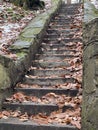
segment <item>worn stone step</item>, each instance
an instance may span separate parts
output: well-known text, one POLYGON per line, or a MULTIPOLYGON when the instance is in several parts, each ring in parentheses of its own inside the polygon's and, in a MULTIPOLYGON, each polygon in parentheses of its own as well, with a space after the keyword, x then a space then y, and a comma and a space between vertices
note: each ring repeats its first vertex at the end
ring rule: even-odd
POLYGON ((52 24, 50 24, 48 27, 51 29, 70 29, 71 27, 67 24, 63 25, 57 24, 59 25, 54 24, 56 25, 52 24))
POLYGON ((60 25, 64 24, 62 25, 67 24, 72 24, 74 22, 70 20, 69 21, 65 19, 66 20, 60 20, 62 19, 56 20, 55 19, 51 21, 51 25, 53 23, 54 24, 58 24, 60 25))
POLYGON ((66 10, 62 10, 58 11, 61 13, 59 14, 71 15, 72 16, 76 14, 79 14, 79 11, 78 10, 74 10, 74 8, 72 12, 72 10, 68 10, 64 9, 66 10))
POLYGON ((77 14, 78 9, 74 8, 61 8, 59 11, 60 13, 71 12, 75 14, 76 12, 77 14))
POLYGON ((49 76, 54 75, 59 76, 59 77, 63 75, 72 74, 70 71, 70 70, 60 68, 54 69, 41 69, 35 68, 33 69, 34 68, 30 69, 28 73, 31 75, 42 76, 49 76))
MULTIPOLYGON (((27 112, 29 114, 35 114, 33 115, 40 113, 44 113, 42 114, 46 113, 48 116, 51 112, 59 110, 59 106, 55 104, 45 104, 37 103, 39 104, 31 102, 21 103, 15 102, 17 103, 9 103, 11 104, 4 102, 2 106, 2 109, 11 110, 13 111, 18 110, 22 112, 23 113, 27 112)), ((72 109, 74 108, 70 105, 67 105, 66 107, 66 105, 62 108, 64 112, 65 111, 68 109, 72 109)))
POLYGON ((55 16, 53 20, 52 19, 52 23, 54 21, 61 21, 65 22, 66 20, 66 22, 70 21, 73 22, 74 21, 74 17, 70 17, 62 14, 63 16, 63 17, 60 15, 55 16))
POLYGON ((59 49, 56 48, 51 50, 52 49, 46 48, 48 49, 40 48, 43 49, 39 52, 47 55, 69 55, 73 53, 73 54, 77 54, 75 53, 79 51, 76 51, 76 50, 72 48, 72 49, 65 48, 59 49), (43 50, 44 50, 44 51, 43 52, 43 50))
POLYGON ((76 32, 80 30, 78 29, 58 29, 60 30, 56 29, 49 29, 48 28, 47 33, 52 35, 53 34, 57 34, 58 35, 62 33, 68 33, 66 34, 72 33, 76 33, 76 32))
POLYGON ((58 17, 58 15, 54 17, 55 18, 51 20, 52 22, 55 21, 59 21, 59 20, 64 22, 67 21, 73 21, 73 19, 66 17, 68 18, 64 17, 66 18, 58 17))
MULTIPOLYGON (((76 45, 66 45, 66 46, 62 46, 62 47, 58 45, 58 46, 50 47, 50 45, 48 45, 44 47, 41 47, 41 49, 40 52, 39 52, 40 54, 42 53, 42 54, 46 54, 48 56, 48 54, 50 54, 51 53, 51 55, 50 56, 52 55, 56 57, 57 55, 58 54, 59 57, 64 57, 62 55, 65 55, 66 54, 66 56, 65 57, 67 57, 67 56, 70 57, 70 55, 73 55, 72 57, 74 56, 75 57, 74 55, 75 55, 76 52, 75 49, 77 46, 76 45), (62 55, 60 56, 61 53, 62 55), (64 51, 65 50, 65 52, 64 51), (67 50, 67 51, 66 50, 67 50), (60 52, 59 51, 60 51, 60 52), (61 52, 62 51, 62 52, 61 52), (57 52, 58 52, 58 53, 57 52), (53 54, 54 53, 54 54, 53 54)), ((77 52, 78 52, 78 49, 77 52)))
POLYGON ((60 84, 69 83, 74 83, 77 81, 73 78, 69 78, 55 77, 57 78, 53 77, 55 78, 49 77, 51 78, 47 77, 49 78, 45 77, 33 78, 32 79, 29 75, 29 77, 25 77, 22 83, 29 84, 33 85, 31 84, 35 85, 34 84, 46 86, 44 85, 50 85, 51 86, 60 84))
MULTIPOLYGON (((73 27, 73 25, 71 24, 63 24, 65 25, 59 24, 51 24, 47 27, 49 27, 49 29, 59 29, 57 30, 66 29, 72 29, 73 27)), ((79 29, 81 28, 78 26, 74 28, 79 29)))
POLYGON ((64 61, 68 63, 68 61, 73 59, 74 58, 79 57, 72 54, 66 55, 55 55, 51 54, 53 55, 48 54, 50 55, 46 54, 36 54, 37 61, 38 60, 43 60, 43 62, 48 61, 54 61, 58 62, 62 61, 60 62, 64 61))
POLYGON ((50 42, 46 43, 42 43, 41 46, 44 48, 50 48, 51 50, 55 48, 59 48, 62 47, 60 48, 65 47, 76 47, 77 43, 73 42, 73 45, 71 41, 71 43, 67 43, 66 41, 66 43, 61 40, 62 41, 57 41, 57 44, 56 41, 52 41, 49 43, 50 42))
POLYGON ((34 121, 30 120, 29 120, 25 122, 22 121, 17 118, 10 118, 6 119, 6 121, 5 123, 5 119, 0 119, 0 129, 3 130, 78 130, 75 126, 69 125, 63 125, 55 124, 57 125, 53 124, 43 124, 35 123, 34 121))
POLYGON ((64 17, 69 18, 75 19, 73 18, 76 16, 70 13, 68 14, 65 13, 67 12, 58 14, 58 17, 66 18, 64 17))
POLYGON ((50 39, 55 38, 59 38, 57 39, 62 38, 64 38, 62 39, 69 37, 71 38, 72 37, 76 34, 74 33, 69 33, 69 34, 65 32, 64 34, 60 33, 62 34, 48 34, 43 37, 46 38, 52 38, 50 39))
POLYGON ((74 42, 78 42, 83 40, 80 38, 65 38, 60 40, 57 38, 44 38, 43 41, 45 43, 50 43, 51 44, 56 43, 56 44, 61 43, 74 42))
POLYGON ((43 88, 19 88, 19 86, 13 90, 15 90, 15 92, 22 92, 26 94, 26 95, 30 95, 40 97, 46 95, 48 93, 52 93, 59 94, 59 95, 63 94, 74 97, 75 96, 77 95, 78 91, 78 89, 64 89, 56 88, 52 88, 48 86, 44 86, 43 88))
MULTIPOLYGON (((56 62, 60 62, 61 60, 65 60, 66 61, 66 59, 65 58, 73 58, 74 56, 68 56, 68 57, 67 56, 65 58, 64 57, 58 57, 54 55, 52 56, 52 55, 50 55, 47 57, 47 55, 39 55, 39 59, 38 60, 43 60, 44 63, 45 63, 45 61, 50 61, 51 62, 51 61, 54 61, 55 62, 56 61, 56 62)), ((68 59, 67 60, 68 60, 68 59)), ((68 62, 68 61, 67 61, 68 62)), ((47 64, 47 63, 46 63, 47 64)), ((54 67, 55 67, 55 66, 54 67)))
POLYGON ((78 51, 72 48, 59 48, 61 49, 56 48, 51 50, 52 49, 46 48, 48 49, 41 48, 40 53, 47 54, 53 55, 51 54, 56 55, 56 54, 60 55, 58 54, 63 55, 67 55, 71 53, 74 53, 78 52, 78 51))
MULTIPOLYGON (((58 58, 62 60, 66 58, 72 58, 70 57, 74 58, 72 57, 78 57, 74 55, 77 53, 73 51, 69 52, 71 51, 68 51, 63 54, 53 54, 43 53, 45 52, 41 53, 41 52, 38 54, 36 54, 36 58, 38 59, 42 59, 42 57, 44 61, 44 58, 48 58, 46 59, 53 57, 51 58, 55 57, 54 58, 58 58)), ((56 60, 57 59, 55 59, 55 60, 56 60)))
POLYGON ((65 19, 69 19, 74 20, 74 16, 70 16, 63 14, 65 13, 61 13, 57 15, 53 18, 65 19))
POLYGON ((41 68, 39 67, 44 68, 56 68, 61 67, 59 68, 69 67, 69 63, 68 63, 65 61, 60 61, 62 62, 58 61, 60 62, 56 61, 55 62, 53 61, 46 61, 40 60, 36 60, 32 62, 32 63, 34 67, 38 67, 41 68))

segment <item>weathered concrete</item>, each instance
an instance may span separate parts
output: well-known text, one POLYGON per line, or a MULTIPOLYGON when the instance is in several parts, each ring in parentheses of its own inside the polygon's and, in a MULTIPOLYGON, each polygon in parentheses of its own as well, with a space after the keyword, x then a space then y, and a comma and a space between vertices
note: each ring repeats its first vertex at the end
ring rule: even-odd
POLYGON ((9 47, 11 48, 9 48, 11 52, 17 55, 17 59, 15 60, 8 57, 7 55, 5 56, 0 55, 0 89, 4 89, 4 90, 11 87, 14 87, 17 82, 19 82, 24 74, 30 66, 32 62, 32 59, 34 59, 34 56, 40 45, 41 40, 51 18, 52 18, 59 8, 62 2, 61 0, 52 0, 52 6, 48 11, 41 14, 31 21, 28 25, 21 33, 18 39, 14 44, 9 47))
MULTIPOLYGON (((89 13, 85 14, 86 19, 87 18, 84 25, 83 34, 84 47, 83 62, 84 66, 83 64, 83 97, 82 114, 82 130, 97 130, 98 128, 98 84, 98 79, 97 75, 98 69, 98 18, 95 18, 94 12, 93 8, 90 8, 93 10, 88 10, 89 13), (92 17, 89 17, 90 16, 92 17)), ((89 7, 95 7, 93 5, 89 7)), ((96 16, 98 17, 98 13, 96 16)))

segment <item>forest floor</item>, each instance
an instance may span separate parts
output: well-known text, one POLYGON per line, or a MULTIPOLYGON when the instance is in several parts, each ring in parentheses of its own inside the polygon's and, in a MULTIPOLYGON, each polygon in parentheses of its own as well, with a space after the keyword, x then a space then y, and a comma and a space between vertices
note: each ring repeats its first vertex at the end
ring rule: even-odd
POLYGON ((25 10, 12 4, 13 3, 5 2, 1 3, 0 6, 0 54, 6 54, 7 52, 7 48, 16 40, 20 33, 25 27, 28 23, 38 15, 41 13, 46 12, 50 7, 51 9, 51 0, 44 0, 45 4, 45 8, 43 10, 39 9, 40 10, 35 10, 29 11, 31 10, 25 10))

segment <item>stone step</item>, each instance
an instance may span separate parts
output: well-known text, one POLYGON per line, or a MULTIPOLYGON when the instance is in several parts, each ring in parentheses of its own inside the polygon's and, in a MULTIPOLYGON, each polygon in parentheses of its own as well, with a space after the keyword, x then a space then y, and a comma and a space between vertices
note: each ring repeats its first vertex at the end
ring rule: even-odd
POLYGON ((30 76, 26 77, 25 77, 22 83, 33 85, 35 84, 38 85, 42 85, 40 86, 44 85, 42 86, 48 85, 52 86, 55 85, 67 83, 76 83, 76 80, 73 78, 69 78, 55 77, 47 77, 49 78, 45 77, 33 78, 30 76))
MULTIPOLYGON (((48 58, 47 55, 39 55, 39 59, 38 59, 40 62, 42 59, 45 64, 48 64, 46 63, 48 61, 48 63, 52 61, 56 62, 60 62, 61 60, 64 61, 62 60, 66 61, 66 59, 68 64, 68 60, 71 58, 75 58, 74 57, 73 55, 69 55, 64 58, 65 57, 58 57, 54 55, 53 54, 53 58, 52 55, 48 55, 50 56, 48 58), (45 61, 46 61, 46 62, 45 62, 45 61)), ((56 67, 55 65, 54 67, 56 67)), ((36 59, 36 61, 37 61, 37 60, 36 59)), ((62 64, 62 63, 61 62, 61 64, 62 64)))
POLYGON ((22 121, 16 118, 8 118, 8 120, 7 118, 5 123, 5 119, 0 119, 0 129, 3 130, 78 130, 75 126, 69 125, 63 125, 55 124, 57 125, 53 124, 44 124, 40 123, 42 124, 36 123, 33 121, 29 120, 25 122, 22 121))
POLYGON ((46 54, 48 54, 53 55, 51 54, 56 55, 56 54, 59 55, 65 55, 66 54, 67 55, 71 53, 75 53, 78 52, 76 49, 72 48, 58 48, 60 49, 56 48, 55 48, 51 50, 50 48, 44 49, 46 48, 40 48, 39 53, 46 54))
MULTIPOLYGON (((34 68, 33 70, 33 68, 29 70, 28 74, 36 76, 50 76, 55 75, 59 77, 65 75, 72 74, 72 71, 71 73, 70 70, 60 68, 54 69, 41 69, 35 68, 37 69, 34 68)), ((76 71, 73 72, 74 74, 75 72, 76 71)))
POLYGON ((52 30, 54 29, 49 29, 48 28, 47 33, 52 35, 53 34, 57 34, 58 35, 62 33, 62 34, 65 33, 69 34, 70 33, 76 33, 76 32, 80 30, 78 29, 59 29, 61 30, 56 29, 52 30))
POLYGON ((62 49, 55 48, 51 50, 52 49, 46 48, 48 49, 42 48, 41 47, 40 53, 48 55, 59 55, 57 56, 62 55, 69 55, 73 53, 73 54, 77 54, 75 53, 79 51, 74 50, 76 49, 71 48, 67 49, 69 48, 60 48, 62 49))
MULTIPOLYGON (((77 53, 73 51, 69 52, 71 51, 68 51, 63 54, 49 54, 45 52, 46 53, 42 52, 44 53, 40 52, 39 54, 36 54, 36 58, 40 60, 42 59, 42 56, 44 61, 44 58, 47 58, 47 60, 50 58, 54 58, 52 57, 57 58, 58 58, 62 60, 66 58, 70 58, 77 57, 75 54, 77 53)), ((48 48, 48 50, 49 50, 49 49, 48 48)), ((55 60, 56 60, 56 59, 55 58, 55 60)))
POLYGON ((58 17, 66 18, 70 18, 74 19, 76 17, 74 16, 79 14, 77 14, 74 15, 70 13, 68 14, 65 13, 67 12, 62 13, 62 11, 59 15, 58 13, 58 17))
POLYGON ((69 19, 74 20, 74 16, 65 15, 64 13, 61 13, 57 15, 53 18, 67 19, 69 19))
POLYGON ((74 22, 70 20, 69 21, 65 19, 66 20, 60 20, 62 19, 55 20, 55 19, 51 21, 51 25, 53 22, 53 24, 57 24, 61 25, 64 24, 62 25, 68 24, 72 24, 74 22))
POLYGON ((67 24, 63 25, 57 24, 59 25, 54 24, 56 25, 53 24, 51 24, 47 27, 49 27, 49 29, 59 29, 57 30, 62 29, 70 29, 71 28, 70 25, 67 24))
POLYGON ((60 61, 62 60, 58 61, 55 60, 55 63, 53 59, 53 61, 49 60, 45 60, 41 59, 43 60, 36 60, 32 62, 34 67, 48 68, 56 68, 60 67, 61 68, 65 67, 69 67, 69 63, 66 61, 62 61, 64 60, 60 61))
POLYGON ((80 13, 79 12, 78 10, 74 10, 74 8, 72 12, 72 10, 68 10, 64 9, 66 10, 62 10, 58 11, 61 13, 59 14, 64 14, 68 16, 69 15, 73 16, 75 13, 75 15, 80 13))
POLYGON ((58 61, 54 61, 56 62, 52 61, 38 60, 36 60, 32 62, 34 67, 36 67, 40 68, 40 67, 45 69, 46 68, 56 68, 61 67, 59 68, 69 67, 69 63, 68 63, 65 61, 60 61, 62 62, 58 61))
POLYGON ((16 92, 22 92, 26 94, 26 95, 30 95, 40 97, 46 95, 48 93, 52 93, 59 94, 59 95, 63 94, 74 97, 75 96, 77 95, 78 91, 78 89, 73 89, 75 88, 71 89, 64 89, 56 88, 52 88, 48 86, 40 86, 44 88, 19 88, 19 86, 13 90, 16 92))
MULTIPOLYGON (((63 62, 61 61, 67 61, 68 63, 68 61, 73 59, 74 58, 79 57, 72 54, 66 55, 57 55, 53 54, 55 55, 51 54, 53 55, 48 54, 50 55, 46 54, 36 54, 36 59, 39 60, 43 60, 44 62, 47 61, 52 61, 61 62, 59 61, 63 62)), ((35 59, 35 61, 36 61, 36 60, 35 59)))
POLYGON ((58 20, 62 21, 63 19, 64 23, 66 21, 73 21, 74 19, 74 17, 72 16, 61 17, 62 15, 65 16, 64 12, 63 15, 61 12, 60 14, 58 13, 53 17, 55 18, 51 19, 51 21, 58 20))
POLYGON ((47 57, 50 57, 52 54, 56 57, 56 54, 58 54, 59 57, 64 57, 59 55, 59 54, 65 55, 66 54, 66 56, 65 57, 71 57, 72 54, 72 57, 77 57, 75 55, 76 52, 74 50, 75 50, 76 46, 74 45, 72 46, 71 45, 70 46, 68 45, 68 46, 60 47, 60 46, 58 46, 56 47, 54 46, 54 48, 47 45, 47 46, 39 48, 41 49, 39 53, 41 54, 41 53, 47 55, 47 57), (64 52, 64 50, 66 51, 67 48, 68 51, 67 52, 64 52), (57 52, 59 52, 57 53, 57 52), (62 51, 62 52, 61 51, 62 51), (53 53, 54 53, 54 54, 53 53), (50 56, 49 55, 50 55, 50 56))
POLYGON ((54 43, 59 44, 57 43, 61 43, 74 42, 79 42, 80 41, 81 43, 82 39, 80 38, 65 38, 60 40, 57 38, 44 38, 43 41, 45 43, 52 43, 53 44, 54 43))
MULTIPOLYGON (((61 47, 67 47, 65 48, 70 47, 76 47, 77 45, 77 43, 73 42, 74 43, 70 42, 72 43, 67 43, 66 41, 66 43, 61 40, 60 42, 58 38, 57 44, 56 41, 50 41, 50 44, 49 42, 47 43, 43 43, 40 45, 44 48, 51 48, 51 50, 55 48, 61 48, 59 47, 63 48, 61 47)), ((49 39, 48 38, 48 40, 49 40, 49 39)))
MULTIPOLYGON (((30 116, 30 114, 35 114, 33 115, 40 113, 44 113, 42 114, 46 113, 48 116, 51 112, 59 110, 59 106, 55 104, 49 104, 35 103, 31 102, 21 103, 15 102, 17 103, 10 103, 10 104, 6 102, 3 102, 2 109, 10 110, 14 111, 18 110, 22 112, 23 113, 27 112, 30 116)), ((62 108, 64 112, 65 111, 68 109, 73 109, 73 108, 71 105, 67 105, 66 107, 66 105, 62 108)))
POLYGON ((69 33, 69 34, 65 32, 64 34, 60 33, 62 34, 48 34, 43 37, 46 38, 52 38, 50 39, 55 38, 59 38, 57 39, 62 38, 64 38, 62 39, 69 37, 71 38, 72 37, 76 34, 74 33, 69 33))
POLYGON ((70 21, 74 21, 72 20, 74 19, 70 18, 66 17, 68 18, 64 17, 66 18, 58 17, 58 13, 57 16, 53 17, 55 18, 50 21, 54 22, 52 21, 57 21, 58 23, 59 20, 64 22, 67 21, 67 22, 70 21))
POLYGON ((72 7, 72 6, 68 8, 61 8, 59 11, 59 13, 63 12, 64 14, 64 11, 69 12, 71 13, 72 11, 73 15, 77 14, 78 8, 72 7))

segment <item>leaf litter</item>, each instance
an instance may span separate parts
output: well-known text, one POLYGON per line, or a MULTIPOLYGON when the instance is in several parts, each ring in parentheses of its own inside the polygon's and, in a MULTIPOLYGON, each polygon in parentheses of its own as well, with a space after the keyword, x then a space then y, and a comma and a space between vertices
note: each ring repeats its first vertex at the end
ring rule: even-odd
POLYGON ((51 9, 52 3, 51 5, 51 0, 44 0, 45 4, 45 9, 41 10, 37 10, 37 11, 34 10, 30 11, 32 10, 27 10, 27 11, 22 8, 16 6, 11 3, 7 2, 1 2, 0 5, 0 53, 1 55, 5 55, 15 60, 17 59, 17 56, 16 55, 11 53, 8 48, 8 47, 14 43, 14 41, 16 41, 18 37, 21 32, 30 21, 39 14, 40 14, 47 11, 50 7, 51 9))

